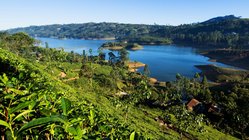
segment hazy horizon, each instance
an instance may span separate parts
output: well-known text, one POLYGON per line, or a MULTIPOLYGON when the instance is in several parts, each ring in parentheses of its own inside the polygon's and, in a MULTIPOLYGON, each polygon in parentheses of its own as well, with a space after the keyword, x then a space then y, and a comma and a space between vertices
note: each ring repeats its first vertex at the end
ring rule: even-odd
POLYGON ((46 0, 27 0, 23 1, 13 0, 10 0, 1 2, 2 8, 2 13, 0 16, 0 30, 4 30, 12 28, 32 26, 36 25, 67 24, 76 23, 74 24, 94 22, 96 23, 105 22, 123 23, 136 24, 147 24, 154 25, 152 24, 167 25, 177 25, 201 22, 215 17, 229 15, 241 16, 243 18, 248 18, 249 14, 247 6, 249 5, 249 1, 243 0, 233 1, 219 0, 221 1, 213 0, 206 1, 190 0, 187 1, 183 0, 167 0, 169 1, 161 0, 152 1, 150 0, 136 0, 138 1, 130 0, 123 1, 119 0, 75 0, 71 1, 67 0, 56 0, 52 1, 46 0))

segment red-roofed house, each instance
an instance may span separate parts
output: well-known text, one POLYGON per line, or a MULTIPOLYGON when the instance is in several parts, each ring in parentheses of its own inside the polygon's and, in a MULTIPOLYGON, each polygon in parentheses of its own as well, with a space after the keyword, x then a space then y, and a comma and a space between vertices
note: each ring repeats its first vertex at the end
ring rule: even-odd
POLYGON ((197 100, 196 99, 192 99, 187 105, 187 109, 193 111, 193 108, 199 104, 201 103, 197 100))

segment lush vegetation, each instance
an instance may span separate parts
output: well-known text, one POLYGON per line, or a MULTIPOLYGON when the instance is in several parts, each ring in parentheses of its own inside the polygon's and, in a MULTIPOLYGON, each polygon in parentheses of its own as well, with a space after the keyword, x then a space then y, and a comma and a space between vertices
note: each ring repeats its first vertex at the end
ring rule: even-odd
POLYGON ((224 68, 218 67, 214 65, 197 65, 196 67, 202 70, 202 72, 208 79, 213 81, 216 82, 222 83, 223 82, 233 81, 237 82, 241 81, 246 81, 249 75, 249 72, 245 70, 238 70, 230 68, 224 68))
POLYGON ((112 38, 117 38, 127 36, 140 36, 155 31, 159 28, 161 28, 164 26, 159 26, 155 25, 155 26, 139 24, 136 25, 130 24, 106 23, 87 23, 83 24, 78 24, 58 25, 36 26, 32 26, 28 28, 19 28, 11 30, 9 30, 10 33, 23 32, 25 32, 32 36, 47 37, 68 38, 87 39, 91 39, 112 38))
MULTIPOLYGON (((49 74, 45 69, 51 69, 50 64, 45 67, 38 63, 32 62, 32 57, 28 60, 26 60, 2 48, 0 50, 0 63, 1 67, 0 74, 0 98, 1 102, 0 109, 0 125, 2 139, 54 139, 52 138, 61 139, 94 139, 101 138, 99 139, 110 138, 114 139, 119 138, 128 138, 138 134, 129 130, 125 124, 120 124, 116 119, 112 118, 107 114, 99 110, 89 102, 80 98, 77 99, 77 91, 59 80, 54 76, 49 74)), ((60 57, 56 56, 49 59, 61 62, 65 61, 60 57)), ((5 41, 1 40, 1 45, 5 44, 5 41)), ((18 34, 19 37, 25 35, 26 34, 18 34)), ((7 37, 11 38, 17 35, 13 35, 7 37)), ((31 44, 26 43, 27 47, 31 44)), ((26 49, 26 53, 31 53, 29 52, 26 49)), ((40 47, 38 50, 42 50, 40 47)), ((56 51, 59 53, 62 51, 56 51)))
POLYGON ((0 63, 1 67, 0 74, 0 99, 2 104, 0 106, 0 126, 2 138, 11 139, 85 139, 144 139, 148 138, 155 139, 237 139, 229 135, 223 134, 229 133, 239 138, 246 138, 248 135, 248 93, 247 79, 236 81, 229 81, 230 87, 221 88, 221 86, 216 87, 208 83, 206 77, 201 78, 198 74, 192 79, 185 78, 178 74, 176 81, 168 82, 163 86, 159 83, 149 83, 149 73, 145 66, 144 73, 140 74, 129 72, 127 67, 124 62, 127 61, 127 53, 124 49, 119 52, 118 60, 113 61, 111 55, 108 62, 102 59, 102 51, 99 56, 92 56, 89 49, 89 57, 84 50, 82 54, 70 53, 55 49, 38 47, 33 45, 36 41, 25 34, 21 33, 10 35, 2 32, 0 39, 0 63), (192 111, 186 109, 186 103, 194 98, 198 100, 202 103, 192 111), (207 111, 210 104, 215 104, 222 109, 218 112, 211 112, 207 111), (11 39, 17 36, 25 43, 20 45, 20 40, 11 39), (12 45, 17 47, 12 49, 12 45), (224 132, 220 133, 217 129, 224 132), (222 89, 217 90, 218 87, 222 89))
POLYGON ((202 54, 209 57, 212 60, 228 64, 234 66, 249 70, 249 62, 248 64, 249 58, 249 52, 246 48, 246 50, 236 49, 217 49, 213 50, 208 50, 202 51, 202 54))
POLYGON ((103 23, 93 23, 77 24, 57 25, 37 26, 33 26, 25 28, 20 28, 9 30, 7 31, 11 33, 21 32, 25 32, 32 36, 47 37, 67 38, 88 39, 95 39, 112 38, 123 41, 127 41, 132 43, 145 44, 169 44, 173 43, 209 46, 238 49, 248 48, 249 44, 249 19, 243 19, 230 15, 231 16, 220 17, 214 18, 207 21, 198 23, 175 26, 150 25, 134 24, 103 23))
POLYGON ((120 42, 109 42, 102 44, 99 49, 103 49, 118 50, 124 49, 131 50, 136 50, 143 49, 143 46, 140 45, 136 43, 132 43, 120 42))
POLYGON ((230 47, 240 49, 244 47, 248 47, 248 35, 249 31, 248 27, 249 21, 248 19, 243 19, 233 16, 227 16, 223 17, 220 17, 208 20, 208 21, 203 22, 199 23, 182 25, 174 27, 167 29, 159 30, 157 33, 161 36, 171 38, 174 42, 175 43, 182 43, 187 44, 185 43, 191 44, 198 45, 222 47, 230 47))
POLYGON ((126 41, 130 43, 146 44, 144 45, 149 44, 172 44, 173 42, 170 38, 166 37, 156 36, 144 35, 146 36, 138 36, 140 37, 134 36, 136 37, 132 36, 121 38, 119 38, 119 40, 126 41))

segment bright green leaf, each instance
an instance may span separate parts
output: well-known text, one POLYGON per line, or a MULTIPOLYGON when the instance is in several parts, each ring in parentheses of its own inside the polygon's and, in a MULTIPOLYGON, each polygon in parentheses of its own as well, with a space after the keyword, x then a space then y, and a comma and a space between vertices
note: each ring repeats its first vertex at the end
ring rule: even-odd
POLYGON ((29 112, 33 112, 33 110, 27 110, 17 115, 12 121, 13 123, 14 121, 15 120, 26 114, 31 113, 29 112))
POLYGON ((2 120, 0 120, 0 125, 5 126, 5 127, 10 128, 10 125, 6 122, 2 120))
POLYGON ((46 117, 35 119, 26 124, 22 127, 21 128, 18 132, 19 134, 24 131, 28 129, 30 129, 43 125, 50 123, 57 122, 66 123, 66 121, 62 118, 58 116, 49 116, 51 117, 46 117))
POLYGON ((70 100, 66 99, 67 98, 63 98, 62 97, 61 102, 63 113, 63 115, 67 116, 68 114, 68 112, 71 108, 71 104, 70 100))
POLYGON ((93 125, 94 124, 94 120, 95 114, 93 110, 90 110, 90 115, 88 117, 90 121, 90 124, 93 125))
POLYGON ((132 132, 130 136, 130 140, 135 140, 135 138, 136 132, 134 132, 136 131, 132 132))
POLYGON ((17 106, 13 108, 10 109, 9 114, 11 114, 19 111, 29 106, 33 101, 26 101, 28 102, 21 103, 17 106))

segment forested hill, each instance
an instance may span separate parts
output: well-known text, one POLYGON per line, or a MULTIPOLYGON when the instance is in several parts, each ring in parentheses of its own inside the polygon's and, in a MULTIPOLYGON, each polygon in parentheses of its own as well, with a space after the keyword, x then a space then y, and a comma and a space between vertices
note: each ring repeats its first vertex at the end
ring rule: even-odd
POLYGON ((128 36, 141 36, 150 34, 153 32, 155 32, 160 29, 164 29, 166 27, 164 26, 155 25, 133 24, 108 23, 103 22, 101 23, 94 23, 72 24, 65 24, 61 25, 59 24, 40 26, 32 26, 24 28, 19 28, 7 30, 11 33, 21 32, 25 32, 32 36, 47 37, 68 38, 86 39, 111 38, 116 38, 128 36))
POLYGON ((207 45, 219 47, 230 47, 238 49, 245 48, 249 48, 249 19, 245 19, 231 15, 227 16, 213 18, 209 20, 203 22, 191 24, 186 24, 177 26, 155 25, 133 24, 106 23, 95 23, 73 24, 57 25, 33 26, 22 28, 11 29, 7 31, 11 33, 21 32, 25 32, 32 36, 45 37, 70 38, 85 39, 91 39, 114 38, 120 40, 124 40, 130 42, 134 42, 142 44, 152 44, 150 43, 160 44, 181 43, 188 44, 207 45))
POLYGON ((171 28, 167 33, 167 30, 157 32, 161 33, 160 36, 170 37, 176 43, 190 43, 215 46, 228 47, 232 47, 236 48, 247 47, 248 49, 249 43, 249 19, 243 19, 238 17, 232 16, 227 16, 223 17, 219 17, 208 20, 204 22, 193 24, 183 25, 171 28))
POLYGON ((151 82, 151 78, 147 76, 149 72, 145 68, 141 75, 130 71, 129 64, 135 65, 128 61, 125 48, 116 57, 117 61, 113 61, 111 57, 108 63, 103 57, 102 51, 98 56, 79 55, 73 52, 66 52, 62 49, 43 47, 36 46, 36 40, 23 33, 10 34, 6 33, 0 33, 0 115, 0 120, 1 138, 9 140, 30 139, 102 139, 122 139, 139 140, 160 139, 164 140, 193 139, 207 140, 205 139, 219 140, 224 139, 235 140, 239 138, 247 139, 249 127, 249 106, 248 102, 249 98, 249 81, 247 72, 224 69, 213 66, 198 66, 209 76, 208 68, 213 71, 212 80, 223 83, 219 87, 215 87, 210 84, 204 75, 202 79, 198 73, 194 78, 190 79, 184 77, 179 74, 176 75, 177 80, 170 82, 151 82))

